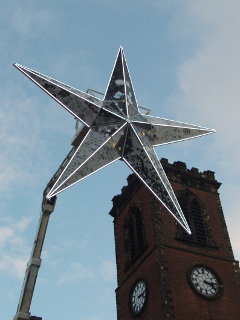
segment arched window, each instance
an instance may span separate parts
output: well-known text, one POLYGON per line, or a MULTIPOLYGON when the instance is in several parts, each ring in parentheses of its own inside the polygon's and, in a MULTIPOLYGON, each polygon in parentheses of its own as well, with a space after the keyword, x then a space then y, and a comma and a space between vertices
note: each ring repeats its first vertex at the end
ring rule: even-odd
POLYGON ((133 205, 129 210, 127 217, 126 217, 124 229, 125 229, 125 247, 127 254, 128 262, 130 262, 131 261, 141 253, 144 247, 145 243, 143 225, 142 217, 142 213, 140 207, 136 205, 133 205))
POLYGON ((180 237, 186 240, 197 242, 203 244, 209 244, 209 237, 206 229, 206 225, 203 216, 203 209, 199 202, 199 200, 195 197, 188 194, 189 195, 181 195, 178 199, 180 205, 192 232, 191 236, 181 228, 180 237))
POLYGON ((192 225, 190 221, 190 217, 189 213, 188 206, 186 199, 184 197, 180 196, 178 199, 179 205, 180 203, 181 208, 189 226, 190 226, 192 233, 191 235, 190 235, 181 228, 180 236, 184 239, 189 240, 194 240, 193 235, 192 225))

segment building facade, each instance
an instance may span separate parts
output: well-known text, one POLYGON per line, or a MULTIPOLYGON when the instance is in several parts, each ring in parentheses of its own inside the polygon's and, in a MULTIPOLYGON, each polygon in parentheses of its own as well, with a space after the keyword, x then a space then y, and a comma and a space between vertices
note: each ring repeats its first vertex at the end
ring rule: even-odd
POLYGON ((113 198, 113 207, 109 214, 114 218, 114 226, 118 285, 116 291, 117 314, 118 320, 142 319, 149 320, 175 319, 180 320, 235 320, 240 319, 240 295, 239 264, 234 257, 220 201, 218 190, 221 184, 216 180, 212 171, 199 172, 197 168, 187 169, 185 164, 181 162, 170 164, 163 158, 161 162, 192 231, 192 235, 189 235, 182 230, 168 212, 139 180, 135 175, 129 175, 128 180, 128 185, 122 188, 122 193, 113 198))

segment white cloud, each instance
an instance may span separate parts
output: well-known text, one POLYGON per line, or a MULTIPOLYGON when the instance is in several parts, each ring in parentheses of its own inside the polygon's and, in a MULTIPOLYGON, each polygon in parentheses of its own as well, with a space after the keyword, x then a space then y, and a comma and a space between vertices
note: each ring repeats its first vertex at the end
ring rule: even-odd
POLYGON ((70 266, 69 271, 64 273, 60 278, 58 281, 58 284, 61 285, 65 283, 74 282, 76 283, 77 282, 85 280, 93 280, 95 277, 95 273, 87 266, 85 266, 79 262, 74 262, 70 264, 70 266))
POLYGON ((50 23, 54 23, 56 15, 58 15, 57 10, 54 13, 46 8, 40 7, 38 3, 31 2, 27 1, 21 4, 14 2, 13 6, 10 5, 6 6, 6 3, 3 11, 2 9, 2 18, 4 22, 6 18, 7 20, 6 22, 8 26, 8 30, 16 33, 21 36, 27 36, 27 37, 31 36, 36 37, 36 32, 41 33, 48 32, 52 31, 49 28, 50 23))
POLYGON ((61 285, 65 283, 73 282, 77 282, 86 280, 90 280, 96 279, 97 275, 97 272, 100 275, 101 279, 107 282, 117 281, 116 280, 116 264, 113 262, 109 260, 104 260, 100 263, 98 272, 96 271, 88 265, 86 265, 86 266, 79 262, 72 262, 69 267, 69 270, 61 275, 58 281, 58 284, 61 285))
MULTIPOLYGON (((56 105, 51 109, 52 100, 49 97, 49 105, 45 104, 43 109, 38 97, 24 96, 24 89, 19 87, 15 88, 5 87, 7 93, 2 95, 1 103, 0 118, 1 123, 0 130, 1 149, 0 158, 0 164, 3 169, 0 173, 0 193, 7 195, 16 187, 26 188, 27 191, 38 181, 42 181, 43 176, 46 175, 46 179, 50 178, 52 173, 49 173, 53 159, 54 151, 52 147, 54 139, 49 141, 49 137, 56 135, 66 135, 66 131, 70 128, 67 125, 70 118, 66 116, 65 111, 56 115, 54 113, 56 105), (13 95, 9 94, 14 91, 13 95)), ((69 145, 63 145, 63 153, 66 148, 70 149, 69 145)), ((58 164, 54 163, 55 170, 58 164)), ((63 161, 63 155, 59 162, 63 161)), ((72 119, 72 125, 74 125, 74 120, 72 119)), ((68 153, 66 150, 64 156, 68 153)))
POLYGON ((181 103, 187 107, 187 112, 191 113, 195 119, 203 120, 209 124, 214 124, 217 129, 228 130, 227 138, 232 137, 231 143, 235 143, 238 139, 237 128, 237 119, 236 115, 239 113, 240 95, 239 89, 240 77, 240 45, 236 29, 240 30, 240 23, 239 18, 234 12, 240 10, 240 3, 235 1, 226 2, 218 1, 205 2, 205 6, 201 1, 201 7, 197 1, 192 1, 188 6, 192 19, 197 24, 206 25, 200 30, 198 28, 196 36, 199 41, 199 48, 193 57, 179 67, 178 73, 179 85, 182 90, 181 97, 181 103), (231 4, 235 6, 235 10, 228 11, 231 4))
POLYGON ((1 143, 3 148, 0 157, 0 164, 3 169, 0 174, 1 183, 0 190, 2 191, 6 191, 18 185, 31 178, 31 174, 30 173, 33 168, 33 164, 29 157, 30 153, 34 154, 39 154, 38 149, 38 144, 40 144, 39 133, 39 128, 40 124, 38 119, 33 112, 35 103, 29 99, 24 99, 20 101, 11 97, 6 98, 3 95, 2 100, 2 107, 0 113, 1 124, 0 131, 0 135, 1 143), (16 105, 18 108, 18 112, 16 112, 16 105))
POLYGON ((13 235, 13 230, 9 227, 0 227, 0 246, 4 246, 5 245, 7 241, 9 241, 13 235))
POLYGON ((0 264, 0 275, 2 272, 6 275, 12 275, 17 278, 22 279, 25 272, 27 260, 29 257, 30 249, 26 242, 26 238, 24 234, 26 231, 32 219, 26 217, 22 217, 17 221, 13 221, 9 219, 1 218, 0 237, 0 257, 1 255, 0 264))
POLYGON ((224 197, 222 202, 225 206, 225 202, 228 209, 225 215, 225 217, 228 229, 230 236, 231 243, 234 250, 234 254, 238 260, 240 257, 240 243, 239 238, 240 222, 239 218, 240 198, 235 195, 239 195, 240 193, 240 186, 234 183, 227 183, 227 184, 223 186, 224 197))
POLYGON ((15 254, 3 254, 5 255, 1 255, 0 267, 0 271, 5 272, 3 273, 8 274, 22 280, 26 269, 26 257, 17 257, 17 255, 15 254))
POLYGON ((205 147, 205 153, 202 157, 208 157, 208 164, 211 160, 213 168, 224 183, 221 189, 224 195, 224 211, 229 227, 233 248, 239 259, 240 253, 239 246, 238 233, 240 222, 237 212, 240 204, 238 199, 239 187, 237 187, 240 168, 239 130, 240 102, 240 92, 239 88, 240 78, 240 44, 239 39, 240 21, 237 13, 240 11, 240 2, 235 0, 226 1, 220 0, 207 1, 187 0, 184 1, 186 18, 184 24, 190 28, 198 47, 192 57, 180 65, 178 71, 178 81, 181 91, 174 99, 174 104, 179 113, 179 118, 188 118, 188 122, 190 122, 216 129, 217 133, 212 138, 212 142, 205 147), (228 186, 236 184, 234 188, 228 186))
POLYGON ((112 261, 107 260, 103 260, 101 264, 99 270, 101 278, 105 281, 111 282, 112 281, 116 281, 116 263, 112 261))

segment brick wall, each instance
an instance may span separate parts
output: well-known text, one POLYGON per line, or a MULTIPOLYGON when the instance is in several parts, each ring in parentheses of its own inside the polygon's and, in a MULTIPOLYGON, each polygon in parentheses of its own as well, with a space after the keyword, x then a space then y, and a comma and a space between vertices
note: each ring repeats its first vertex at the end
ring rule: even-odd
POLYGON ((215 179, 213 171, 206 171, 201 173, 195 168, 188 170, 185 164, 180 161, 170 165, 166 159, 162 159, 162 163, 174 190, 177 195, 184 191, 196 196, 200 200, 204 210, 204 217, 207 221, 211 238, 211 244, 205 245, 184 241, 178 237, 179 229, 174 219, 167 211, 155 198, 146 187, 142 185, 133 174, 128 179, 128 185, 122 189, 122 194, 113 198, 113 208, 110 213, 114 217, 115 239, 117 267, 118 285, 116 292, 118 315, 118 319, 124 320, 133 319, 129 307, 129 294, 134 283, 137 279, 141 278, 147 281, 149 289, 149 295, 145 310, 139 315, 137 319, 148 319, 209 320, 229 320, 240 319, 239 270, 239 264, 234 258, 228 233, 222 210, 218 192, 220 185, 215 179), (139 203, 143 214, 143 221, 146 246, 139 256, 131 264, 126 264, 126 259, 124 231, 124 223, 130 206, 135 203, 139 203), (196 294, 189 284, 187 276, 189 268, 195 263, 203 264, 210 267, 219 275, 224 287, 222 295, 216 300, 207 299, 196 294))

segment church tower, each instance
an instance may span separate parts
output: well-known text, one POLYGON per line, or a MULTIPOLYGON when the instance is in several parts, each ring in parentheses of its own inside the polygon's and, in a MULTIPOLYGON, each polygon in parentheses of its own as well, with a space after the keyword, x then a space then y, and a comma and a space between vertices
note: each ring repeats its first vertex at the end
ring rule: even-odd
POLYGON ((109 214, 114 218, 114 225, 118 286, 116 290, 117 312, 118 320, 128 320, 132 319, 147 320, 163 320, 167 319, 188 320, 235 320, 240 319, 240 292, 239 263, 234 258, 228 233, 222 210, 218 192, 220 185, 216 180, 213 172, 209 171, 200 172, 195 168, 188 170, 183 162, 168 163, 167 159, 162 159, 161 162, 175 192, 192 232, 191 236, 183 231, 165 209, 135 175, 129 175, 128 180, 128 185, 122 188, 122 193, 113 198, 113 207, 109 214))

